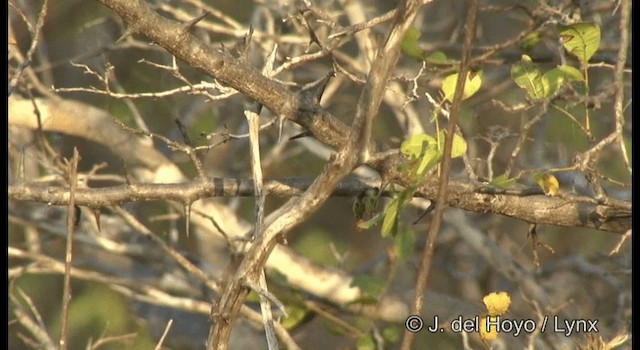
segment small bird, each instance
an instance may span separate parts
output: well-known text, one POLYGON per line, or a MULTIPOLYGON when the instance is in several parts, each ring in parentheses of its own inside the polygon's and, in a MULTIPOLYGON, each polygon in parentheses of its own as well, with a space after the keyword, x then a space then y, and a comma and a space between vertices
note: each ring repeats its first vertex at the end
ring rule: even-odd
POLYGON ((352 208, 355 219, 359 222, 375 213, 377 206, 379 194, 379 188, 375 187, 373 188, 368 188, 358 194, 354 201, 352 208))
POLYGON ((534 175, 534 179, 543 191, 547 196, 554 196, 558 195, 559 191, 559 183, 556 177, 552 173, 548 172, 535 172, 534 175))

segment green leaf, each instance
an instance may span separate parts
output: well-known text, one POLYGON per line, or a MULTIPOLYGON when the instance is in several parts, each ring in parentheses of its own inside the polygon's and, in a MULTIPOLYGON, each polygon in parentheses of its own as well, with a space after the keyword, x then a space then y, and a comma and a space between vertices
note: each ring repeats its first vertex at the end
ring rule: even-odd
POLYGON ((526 55, 523 55, 521 61, 513 65, 511 71, 511 75, 517 85, 526 91, 529 97, 533 99, 540 99, 547 96, 544 85, 542 81, 542 74, 535 63, 533 63, 530 57, 526 55))
POLYGON ((600 27, 596 23, 583 22, 565 26, 559 26, 559 35, 565 49, 569 52, 574 55, 584 64, 586 64, 599 48, 601 37, 600 27))
POLYGON ((394 248, 395 252, 400 260, 405 260, 409 257, 413 255, 414 252, 416 239, 413 230, 405 229, 400 231, 394 238, 394 248))
POLYGON ((288 284, 289 284, 287 276, 281 272, 275 269, 270 269, 267 274, 267 275, 270 280, 283 285, 288 284))
POLYGON ((449 60, 446 55, 442 52, 441 51, 437 51, 430 54, 423 59, 428 63, 436 65, 449 65, 455 63, 455 61, 453 60, 449 60))
POLYGON ((391 235, 395 235, 397 231, 397 227, 399 207, 399 198, 394 198, 387 207, 384 212, 384 217, 381 232, 382 237, 387 237, 391 235))
POLYGON ((501 189, 506 189, 510 188, 516 183, 516 179, 514 178, 508 178, 507 174, 503 174, 499 176, 494 178, 489 184, 491 186, 501 189))
POLYGON ((377 299, 381 296, 384 290, 386 284, 385 280, 378 277, 367 275, 356 275, 350 284, 351 287, 355 287, 359 289, 364 296, 372 297, 377 299))
POLYGON ((390 343, 394 343, 398 341, 400 338, 402 334, 402 332, 400 328, 395 326, 391 326, 383 329, 382 334, 383 339, 390 343))
POLYGON ((513 66, 511 72, 512 77, 517 85, 525 90, 530 98, 535 99, 540 99, 548 97, 556 93, 563 85, 566 81, 579 80, 584 80, 582 73, 574 67, 568 66, 562 66, 549 70, 543 74, 527 55, 523 55, 522 60, 513 66))
POLYGON ((429 170, 441 160, 442 156, 442 152, 434 147, 429 147, 424 153, 413 174, 413 179, 418 182, 427 172, 429 170))
POLYGON ((398 196, 392 200, 384 211, 384 217, 381 232, 381 236, 384 237, 393 236, 394 238, 398 231, 398 215, 401 208, 412 199, 415 193, 416 189, 413 187, 409 187, 400 192, 398 196))
POLYGON ((370 334, 368 334, 358 339, 356 345, 356 349, 359 350, 376 350, 376 344, 373 338, 370 334))
POLYGON ((516 179, 514 178, 510 178, 505 174, 503 174, 499 176, 494 178, 489 184, 491 186, 502 189, 507 189, 512 187, 516 183, 516 179))
POLYGON ((360 297, 353 300, 345 304, 345 306, 356 305, 360 304, 361 305, 373 305, 378 303, 378 299, 371 296, 366 295, 361 297, 360 297))
POLYGON ((631 139, 627 137, 623 137, 623 141, 627 155, 629 159, 632 159, 632 146, 631 139))
MULTIPOLYGON (((467 149, 467 144, 465 140, 459 135, 454 133, 451 155, 452 158, 456 158, 460 157, 466 153, 467 149)), ((445 136, 446 135, 444 130, 439 131, 439 138, 440 142, 439 149, 443 151, 444 150, 445 136)))
POLYGON ((431 136, 426 134, 417 134, 411 136, 401 144, 400 150, 402 154, 406 155, 412 161, 417 161, 411 169, 414 180, 419 181, 429 169, 440 161, 442 153, 437 147, 437 140, 431 136))
POLYGON ((521 40, 519 45, 522 50, 526 52, 530 51, 538 42, 540 42, 543 37, 541 32, 537 31, 528 34, 521 40))
POLYGON ((554 71, 556 70, 565 77, 566 80, 572 81, 576 80, 580 81, 584 81, 585 79, 581 71, 577 69, 574 67, 565 65, 561 65, 549 71, 554 71))
MULTIPOLYGON (((480 71, 478 72, 470 72, 468 73, 463 92, 463 100, 468 98, 475 94, 479 89, 481 85, 482 81, 482 72, 480 71)), ((455 73, 448 76, 443 80, 442 87, 442 91, 445 99, 452 101, 455 93, 455 89, 457 84, 458 74, 459 73, 455 73)))
POLYGON ((401 42, 401 51, 407 56, 412 57, 418 60, 423 60, 424 55, 421 49, 418 44, 418 40, 421 34, 419 30, 412 26, 407 31, 401 42))
POLYGON ((584 80, 581 72, 574 67, 566 66, 562 66, 560 67, 554 68, 546 72, 542 77, 542 83, 544 87, 545 93, 545 98, 554 94, 563 86, 566 81, 571 80, 584 80))
POLYGON ((350 336, 351 332, 343 327, 333 322, 326 321, 322 321, 322 325, 330 334, 341 337, 350 336))
POLYGON ((364 230, 367 230, 377 225, 382 221, 385 216, 381 213, 377 213, 376 215, 369 219, 365 221, 361 220, 357 222, 357 227, 364 230))
POLYGON ((289 330, 294 328, 302 322, 310 311, 303 305, 292 304, 290 305, 286 305, 286 309, 288 317, 282 320, 282 326, 289 330))
POLYGON ((543 74, 541 81, 543 85, 544 92, 545 92, 543 97, 547 97, 554 94, 563 86, 565 81, 565 77, 563 73, 555 68, 550 70, 543 74))
POLYGON ((415 160, 421 157, 428 148, 436 145, 437 141, 432 137, 426 134, 417 134, 411 136, 402 143, 400 148, 400 152, 409 158, 409 160, 415 160))
MULTIPOLYGON (((328 231, 317 228, 308 231, 307 233, 296 240, 292 247, 297 251, 305 255, 309 259, 317 263, 327 265, 334 266, 338 263, 331 252, 330 243, 331 239, 328 231)), ((344 248, 344 242, 335 242, 335 245, 339 250, 344 248)))
POLYGON ((255 303, 259 302, 260 298, 258 294, 254 291, 250 291, 247 295, 245 299, 248 302, 255 303))

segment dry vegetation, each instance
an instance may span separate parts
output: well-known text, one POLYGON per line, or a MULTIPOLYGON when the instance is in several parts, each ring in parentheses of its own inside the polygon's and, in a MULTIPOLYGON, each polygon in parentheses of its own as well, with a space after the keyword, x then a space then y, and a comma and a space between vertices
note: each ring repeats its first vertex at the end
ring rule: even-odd
POLYGON ((608 349, 631 346, 631 99, 630 0, 610 1, 350 1, 346 0, 250 1, 155 0, 43 1, 10 0, 9 4, 8 213, 9 346, 13 349, 180 349, 339 348, 343 349, 448 348, 608 349), (498 314, 535 329, 491 336, 455 332, 455 319, 498 314), (420 315, 427 324, 418 334, 404 330, 409 315, 420 315), (510 297, 494 304, 483 297, 502 290, 510 297), (428 332, 437 315, 443 331, 428 332), (467 98, 462 89, 478 83, 477 90, 467 98), (457 71, 471 79, 446 78, 457 71), (582 50, 566 45, 583 39, 582 50), (599 30, 598 44, 591 42, 593 30, 599 30))

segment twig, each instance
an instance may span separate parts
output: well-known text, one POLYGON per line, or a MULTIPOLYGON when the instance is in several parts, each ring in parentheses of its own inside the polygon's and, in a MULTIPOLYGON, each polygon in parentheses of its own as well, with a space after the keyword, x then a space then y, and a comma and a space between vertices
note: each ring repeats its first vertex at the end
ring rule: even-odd
MULTIPOLYGON (((583 227, 594 228, 604 231, 623 233, 631 228, 631 201, 613 200, 598 201, 588 196, 573 196, 570 203, 559 197, 539 196, 540 190, 535 187, 504 191, 452 181, 447 201, 455 204, 459 208, 476 212, 493 213, 514 217, 532 223, 571 227, 583 227), (545 208, 557 208, 561 206, 562 210, 551 211, 545 210, 531 212, 532 207, 545 208), (584 218, 592 218, 597 214, 599 221, 584 218)), ((76 190, 75 199, 76 204, 96 208, 113 206, 125 202, 169 200, 181 203, 192 203, 200 198, 230 196, 254 196, 253 182, 249 179, 237 178, 208 178, 173 184, 140 184, 98 188, 84 188, 76 190)), ((8 186, 9 198, 17 200, 42 202, 51 205, 68 205, 68 189, 57 186, 45 186, 38 184, 21 183, 8 186)), ((313 180, 308 178, 286 178, 265 181, 264 188, 267 195, 281 197, 301 196, 312 186, 313 180)), ((365 190, 379 186, 379 182, 365 179, 349 179, 338 182, 330 196, 353 197, 365 190)), ((416 195, 433 201, 437 195, 437 190, 432 183, 421 187, 416 195)), ((381 196, 387 197, 393 195, 389 190, 381 191, 381 196)))
POLYGON ((506 167, 504 174, 509 177, 511 173, 516 160, 524 144, 527 139, 528 134, 532 127, 536 124, 546 115, 548 110, 549 102, 544 102, 542 105, 542 109, 530 120, 522 126, 517 140, 506 167))
POLYGON ((105 345, 112 343, 129 341, 131 343, 138 337, 138 333, 137 332, 131 333, 119 335, 111 336, 101 336, 94 344, 93 342, 87 346, 87 350, 96 350, 105 345))
MULTIPOLYGON (((30 317, 22 304, 13 293, 15 287, 10 289, 9 299, 14 306, 13 308, 13 312, 20 324, 27 330, 41 343, 37 344, 47 350, 54 350, 58 349, 49 334, 41 316, 30 297, 21 290, 19 288, 15 289, 20 296, 28 305, 33 317, 30 317)), ((13 287, 13 282, 9 285, 13 287)))
MULTIPOLYGON (((186 141, 186 144, 177 142, 170 139, 162 135, 132 128, 129 127, 120 121, 114 119, 114 123, 118 125, 121 128, 130 132, 134 134, 146 136, 158 139, 167 145, 171 149, 175 151, 179 151, 187 155, 190 159, 194 165, 197 171, 199 178, 205 178, 206 174, 201 160, 198 157, 194 147, 192 147, 186 141)), ((183 203, 192 203, 190 201, 183 203)))
POLYGON ((220 89, 219 85, 213 83, 203 82, 199 83, 163 91, 155 92, 127 93, 119 93, 105 90, 101 90, 94 87, 84 88, 55 88, 54 91, 59 92, 83 92, 104 95, 117 99, 133 99, 150 98, 154 99, 181 94, 201 94, 206 96, 209 100, 214 101, 226 99, 238 93, 237 91, 227 92, 223 92, 218 95, 213 95, 205 91, 212 89, 220 89))
POLYGON ((309 310, 314 312, 334 324, 344 329, 346 333, 358 338, 362 337, 367 334, 363 332, 358 328, 353 326, 344 320, 339 317, 337 317, 322 308, 321 304, 317 302, 309 300, 311 301, 305 301, 305 305, 309 310))
POLYGON ((16 87, 25 68, 31 64, 33 55, 35 52, 42 34, 42 30, 47 13, 49 5, 49 1, 45 0, 42 5, 35 28, 33 28, 23 15, 23 18, 31 31, 32 35, 32 41, 25 58, 23 62, 18 66, 14 75, 10 81, 9 85, 8 96, 11 96, 14 88, 16 87))
POLYGON ((79 218, 75 201, 75 193, 77 186, 77 169, 79 158, 78 149, 74 147, 73 155, 68 164, 68 173, 70 189, 69 192, 69 201, 67 211, 67 230, 65 254, 65 266, 63 292, 61 318, 61 327, 59 343, 61 350, 66 350, 68 345, 68 318, 69 306, 71 299, 71 269, 73 241, 73 235, 79 218))
POLYGON ((212 290, 216 292, 220 292, 220 287, 218 283, 211 278, 201 269, 196 266, 181 254, 171 247, 161 238, 156 235, 139 221, 131 214, 122 208, 116 207, 111 207, 110 209, 119 215, 133 228, 146 237, 147 237, 162 248, 164 252, 173 258, 178 264, 192 275, 200 280, 205 285, 212 290))
MULTIPOLYGON (((470 0, 465 23, 463 50, 455 92, 450 111, 450 115, 444 147, 444 157, 440 166, 441 171, 435 209, 432 221, 427 234, 425 247, 418 272, 413 302, 411 306, 411 314, 420 315, 423 304, 425 291, 436 242, 441 223, 444 210, 447 205, 447 195, 452 145, 458 122, 465 83, 470 66, 470 57, 471 47, 475 36, 477 9, 478 5, 476 0, 470 0)), ((410 350, 416 334, 407 330, 404 334, 401 346, 402 350, 410 350)))
MULTIPOLYGON (((262 227, 264 219, 264 209, 265 195, 263 191, 262 176, 262 171, 260 159, 259 136, 259 116, 256 112, 245 110, 245 114, 249 128, 250 149, 251 167, 252 171, 255 195, 255 214, 254 239, 258 237, 262 234, 262 227)), ((261 312, 262 310, 262 318, 268 345, 271 350, 279 348, 273 325, 273 316, 271 310, 271 305, 269 299, 264 296, 263 293, 259 293, 261 312)), ((264 270, 260 270, 259 273, 257 289, 268 292, 264 270)))
POLYGON ((328 36, 328 39, 331 39, 347 35, 352 35, 358 32, 375 26, 390 20, 394 18, 397 13, 397 9, 393 9, 384 14, 374 18, 365 22, 354 24, 328 36))
POLYGON ((631 237, 632 230, 627 230, 620 238, 613 249, 609 252, 609 256, 619 253, 620 250, 624 242, 631 237))
MULTIPOLYGON (((260 128, 259 115, 261 108, 259 108, 257 113, 245 111, 245 115, 249 126, 250 155, 252 172, 256 197, 255 204, 255 219, 254 238, 262 234, 264 218, 265 194, 263 190, 263 177, 260 152, 260 147, 259 132, 260 128)), ((275 329, 273 315, 271 309, 271 300, 263 294, 268 293, 268 288, 264 269, 260 269, 258 279, 258 287, 264 293, 259 293, 260 305, 262 313, 262 318, 268 345, 270 350, 276 350, 280 348, 275 334, 275 329)), ((275 61, 278 45, 274 44, 272 51, 266 58, 262 73, 266 76, 270 76, 274 69, 275 61)), ((280 142, 283 127, 285 119, 284 116, 277 116, 279 121, 278 142, 280 142)), ((277 298, 274 303, 282 305, 277 298)))
POLYGON ((615 93, 614 96, 614 110, 616 131, 620 148, 629 173, 631 173, 631 166, 624 141, 623 133, 624 121, 624 112, 623 108, 624 94, 624 68, 626 63, 629 44, 629 23, 631 8, 631 0, 621 0, 620 27, 620 45, 616 62, 614 74, 615 93))
POLYGON ((244 282, 263 268, 266 260, 276 244, 276 237, 285 233, 315 211, 328 197, 340 179, 353 170, 356 165, 366 162, 369 152, 372 122, 378 111, 385 85, 398 58, 400 42, 415 16, 420 3, 411 1, 407 4, 401 4, 399 13, 388 37, 384 48, 379 51, 359 100, 354 121, 347 137, 339 152, 331 156, 323 171, 309 188, 301 197, 291 200, 274 212, 266 219, 264 232, 254 243, 247 252, 234 277, 219 300, 217 310, 212 311, 214 320, 207 343, 207 349, 226 349, 228 345, 228 338, 237 313, 244 302, 247 292, 244 282))
POLYGON ((164 330, 162 335, 158 341, 155 348, 153 349, 157 350, 161 350, 164 340, 168 334, 173 322, 173 319, 170 319, 167 324, 164 330))
MULTIPOLYGON (((83 270, 73 266, 71 273, 74 279, 96 282, 108 285, 117 292, 131 299, 199 314, 206 315, 210 314, 210 304, 199 300, 171 295, 162 290, 136 280, 105 275, 98 272, 83 270)), ((37 263, 21 269, 23 274, 27 272, 33 274, 64 274, 64 263, 46 256, 26 252, 9 246, 7 256, 23 259, 29 259, 37 263)), ((47 350, 53 350, 57 349, 52 340, 47 341, 48 335, 42 320, 30 299, 25 295, 21 294, 31 309, 40 325, 36 325, 26 315, 21 304, 16 304, 22 311, 18 317, 21 324, 28 328, 47 350)), ((299 350, 300 348, 281 325, 276 324, 276 333, 289 350, 299 350)), ((241 314, 255 324, 260 324, 261 315, 248 307, 242 307, 241 314)), ((18 302, 13 296, 14 303, 18 302)), ((11 273, 9 277, 16 277, 11 273)))

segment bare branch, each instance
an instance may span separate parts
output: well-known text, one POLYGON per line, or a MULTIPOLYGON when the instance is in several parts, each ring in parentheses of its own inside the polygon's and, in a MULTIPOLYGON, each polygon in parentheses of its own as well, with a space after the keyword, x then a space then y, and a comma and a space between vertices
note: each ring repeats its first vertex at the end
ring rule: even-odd
POLYGON ((65 268, 61 318, 61 331, 59 343, 61 349, 66 350, 68 345, 68 318, 69 306, 71 299, 71 271, 73 243, 73 235, 79 219, 79 210, 75 203, 75 191, 77 187, 77 170, 79 159, 79 154, 76 148, 74 148, 73 156, 68 162, 68 174, 70 187, 69 190, 70 196, 67 211, 67 230, 65 256, 65 268))
MULTIPOLYGON (((30 46, 28 50, 24 61, 18 66, 16 71, 10 81, 9 85, 8 96, 11 96, 13 90, 18 84, 24 70, 28 66, 32 63, 32 59, 40 41, 42 34, 42 29, 44 25, 49 5, 49 1, 45 0, 42 4, 41 10, 38 16, 38 20, 34 28, 30 23, 27 22, 28 26, 31 30, 32 38, 30 46)), ((26 18, 24 15, 23 18, 26 22, 26 18)))
MULTIPOLYGON (((476 20, 478 4, 476 0, 470 0, 465 23, 463 50, 455 91, 452 103, 443 152, 444 156, 440 168, 440 177, 434 215, 426 237, 426 242, 418 273, 411 312, 415 315, 420 314, 423 306, 424 296, 434 252, 436 242, 445 208, 448 204, 447 197, 453 140, 457 128, 465 84, 470 67, 470 57, 471 47, 476 34, 476 20)), ((416 333, 405 330, 401 348, 407 350, 411 348, 416 333)))

